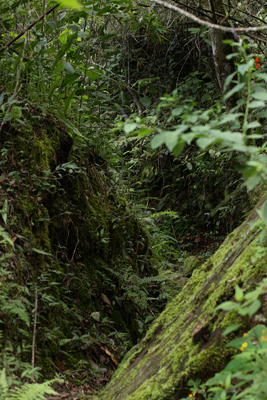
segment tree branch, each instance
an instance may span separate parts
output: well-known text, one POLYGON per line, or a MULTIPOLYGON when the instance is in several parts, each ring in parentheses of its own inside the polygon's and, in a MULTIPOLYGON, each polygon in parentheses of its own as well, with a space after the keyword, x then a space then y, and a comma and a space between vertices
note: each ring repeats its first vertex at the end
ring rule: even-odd
POLYGON ((39 18, 25 29, 18 35, 7 44, 0 49, 0 53, 2 53, 6 48, 10 46, 22 36, 29 30, 39 22, 42 20, 59 6, 59 3, 56 4, 56 5, 51 8, 51 9, 46 12, 39 18))
POLYGON ((223 26, 216 24, 211 23, 203 20, 188 12, 184 10, 179 7, 172 5, 164 1, 160 0, 153 0, 151 1, 166 8, 167 8, 177 12, 187 17, 197 23, 204 26, 226 32, 233 32, 233 28, 236 32, 255 32, 267 29, 267 25, 264 25, 260 27, 253 27, 235 28, 223 26))

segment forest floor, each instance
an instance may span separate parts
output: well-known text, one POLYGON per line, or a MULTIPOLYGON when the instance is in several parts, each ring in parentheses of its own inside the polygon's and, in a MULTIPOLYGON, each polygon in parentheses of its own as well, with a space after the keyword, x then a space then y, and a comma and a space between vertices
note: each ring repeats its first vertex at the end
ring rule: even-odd
POLYGON ((96 394, 99 389, 104 386, 111 380, 112 375, 109 371, 105 372, 103 370, 100 377, 93 378, 93 379, 87 382, 83 383, 82 382, 84 378, 84 374, 80 377, 81 385, 77 385, 68 381, 64 381, 63 383, 59 384, 53 385, 54 389, 58 392, 58 395, 52 395, 46 396, 47 400, 79 400, 86 399, 90 395, 96 394))

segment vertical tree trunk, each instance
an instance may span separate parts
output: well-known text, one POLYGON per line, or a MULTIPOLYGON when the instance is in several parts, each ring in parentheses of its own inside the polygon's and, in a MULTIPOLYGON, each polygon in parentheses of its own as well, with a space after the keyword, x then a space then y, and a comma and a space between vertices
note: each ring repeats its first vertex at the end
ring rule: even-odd
MULTIPOLYGON (((221 93, 223 94, 225 81, 228 75, 234 72, 236 68, 234 63, 234 59, 227 60, 226 56, 232 53, 232 48, 230 45, 223 43, 224 40, 229 39, 233 39, 233 33, 223 32, 213 28, 210 28, 210 37, 212 45, 212 49, 214 60, 215 69, 216 75, 221 93)), ((212 10, 214 15, 215 23, 222 24, 228 26, 230 25, 227 22, 223 24, 223 16, 218 18, 216 12, 226 16, 223 0, 209 0, 211 10, 212 10)), ((233 107, 236 103, 237 97, 232 97, 226 101, 226 107, 228 110, 233 107)))

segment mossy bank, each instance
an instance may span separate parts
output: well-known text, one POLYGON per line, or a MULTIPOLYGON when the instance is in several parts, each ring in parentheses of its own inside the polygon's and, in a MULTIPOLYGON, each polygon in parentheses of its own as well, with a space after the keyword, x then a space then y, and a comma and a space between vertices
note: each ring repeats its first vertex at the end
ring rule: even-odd
POLYGON ((42 367, 45 375, 54 374, 55 370, 62 372, 67 368, 76 367, 81 360, 88 365, 90 360, 94 360, 94 369, 103 364, 113 371, 126 345, 130 346, 138 341, 140 334, 136 320, 142 312, 138 298, 141 288, 135 289, 129 276, 150 277, 154 272, 149 257, 149 241, 146 231, 136 216, 130 213, 125 200, 118 195, 108 175, 106 161, 87 145, 86 139, 69 129, 57 118, 42 111, 29 103, 21 122, 5 123, 1 135, 0 190, 1 225, 8 232, 14 244, 14 249, 5 244, 1 244, 0 253, 5 271, 0 278, 6 292, 1 298, 1 316, 0 327, 3 337, 3 343, 11 343, 14 347, 23 345, 24 351, 18 356, 25 360, 30 360, 30 352, 25 343, 31 344, 34 336, 36 340, 35 365, 42 367), (34 303, 38 303, 37 323, 34 329, 34 303), (111 355, 118 350, 116 357, 111 355))

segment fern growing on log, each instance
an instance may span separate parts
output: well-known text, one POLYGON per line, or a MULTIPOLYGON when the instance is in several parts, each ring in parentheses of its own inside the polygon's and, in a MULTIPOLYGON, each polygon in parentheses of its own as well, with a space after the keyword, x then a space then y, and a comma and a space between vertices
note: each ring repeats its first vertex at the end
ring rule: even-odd
POLYGON ((50 394, 57 395, 58 393, 52 388, 49 386, 52 384, 59 381, 58 379, 54 379, 40 384, 36 383, 31 384, 26 382, 21 388, 10 389, 7 380, 5 368, 0 372, 0 400, 46 400, 45 394, 50 394))

